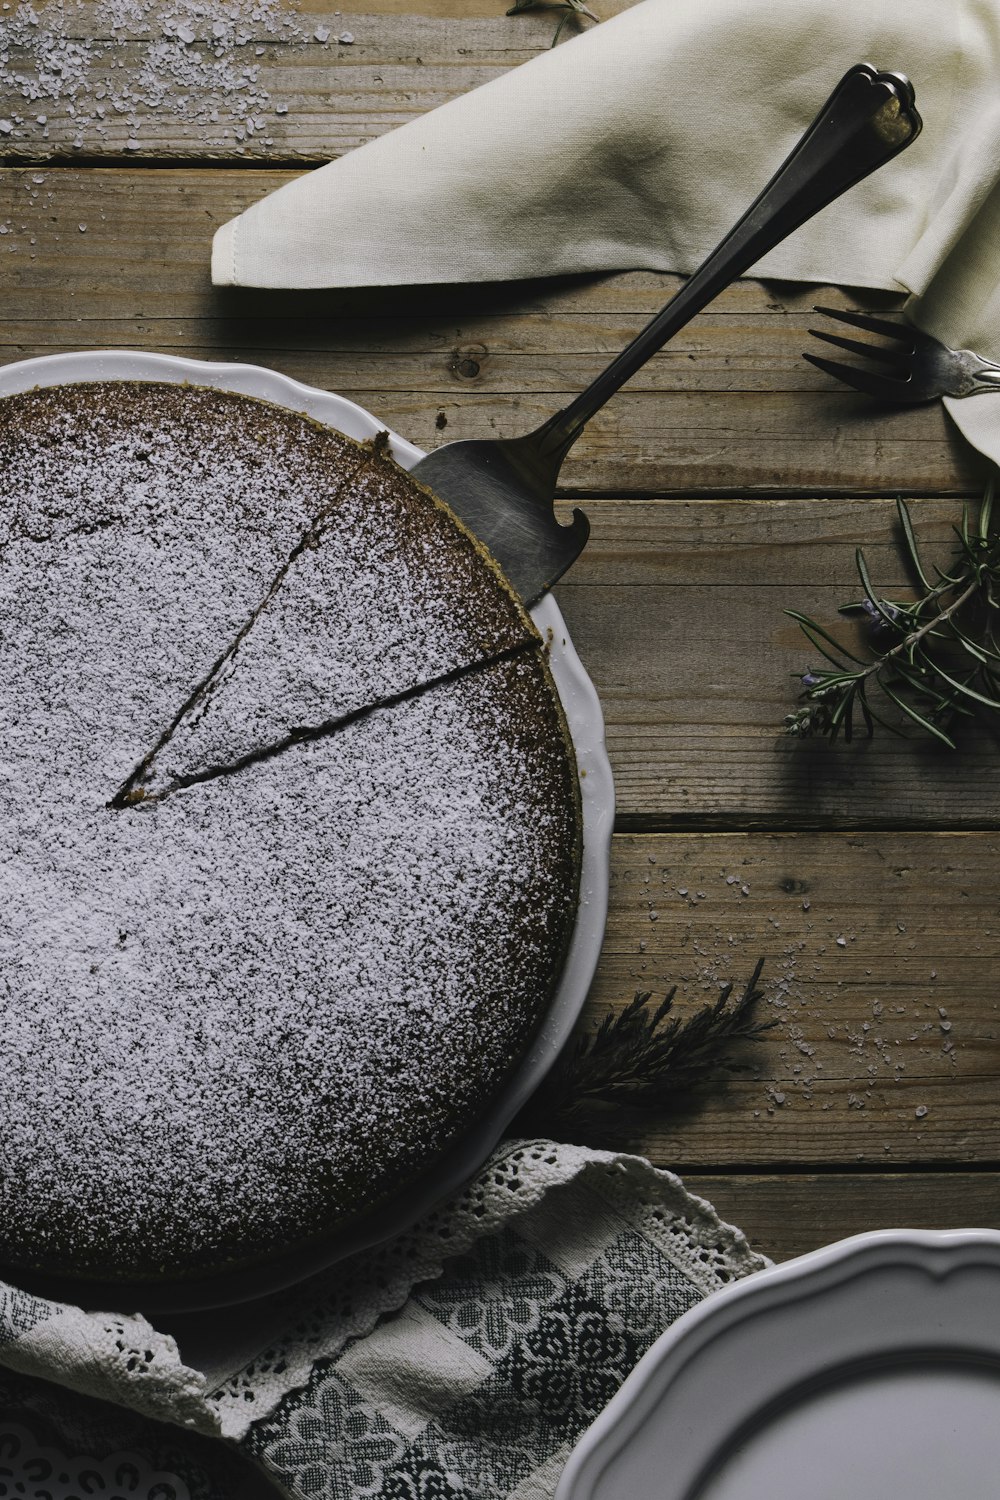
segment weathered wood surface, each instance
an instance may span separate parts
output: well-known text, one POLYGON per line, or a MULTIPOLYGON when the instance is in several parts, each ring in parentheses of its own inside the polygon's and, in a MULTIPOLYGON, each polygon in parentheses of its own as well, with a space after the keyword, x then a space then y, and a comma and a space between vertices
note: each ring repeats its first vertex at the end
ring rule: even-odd
MULTIPOLYGON (((47 169, 0 172, 0 360, 87 347, 137 347, 186 356, 259 361, 358 401, 412 441, 429 448, 447 438, 516 434, 538 424, 580 390, 667 299, 679 280, 650 273, 532 285, 421 289, 416 313, 412 288, 323 294, 263 294, 212 288, 209 278, 210 237, 217 226, 285 179, 287 175, 230 170, 47 169)), ((982 483, 982 464, 962 443, 939 406, 879 412, 803 362, 817 289, 748 282, 731 289, 634 378, 593 421, 565 464, 563 489, 574 494, 843 493, 969 494, 982 483)), ((886 305, 886 295, 863 294, 863 306, 886 305)), ((857 305, 847 294, 829 289, 823 297, 857 305)))
MULTIPOLYGON (((838 613, 839 606, 861 596, 854 549, 862 544, 876 586, 897 599, 910 596, 899 550, 895 500, 802 498, 747 501, 670 500, 586 502, 593 529, 589 546, 556 590, 572 637, 599 691, 616 779, 619 827, 710 828, 1000 827, 996 734, 983 726, 960 727, 958 754, 924 740, 901 741, 881 730, 852 744, 798 741, 782 734, 783 717, 796 706, 797 675, 824 662, 785 609, 802 610, 857 647, 860 639, 838 613)), ((909 506, 928 561, 950 559, 962 505, 952 500, 916 500, 909 506)))
MULTIPOLYGON (((238 24, 206 5, 202 20, 177 14, 177 7, 151 0, 122 12, 124 24, 112 30, 106 5, 67 2, 36 5, 37 25, 11 14, 0 16, 0 37, 7 36, 9 79, 1 104, 15 128, 0 140, 0 159, 41 161, 52 158, 237 160, 318 163, 340 155, 532 58, 550 44, 558 19, 542 12, 505 17, 503 4, 426 4, 420 14, 398 14, 398 5, 374 6, 365 13, 274 5, 246 6, 238 24)), ((603 9, 606 16, 626 7, 612 2, 603 9)))
POLYGON ((610 917, 601 963, 585 1016, 590 1027, 641 990, 661 996, 676 983, 680 1016, 715 998, 722 982, 745 984, 758 957, 765 958, 761 1017, 777 1023, 763 1038, 742 1048, 737 1059, 748 1071, 715 1078, 658 1115, 610 1110, 587 1116, 589 1142, 638 1151, 679 1170, 842 1167, 893 1170, 905 1165, 1000 1166, 1000 995, 995 978, 1000 970, 1000 836, 991 834, 618 835, 614 842, 610 917))
POLYGON ((997 1228, 1000 1179, 996 1173, 937 1172, 896 1174, 858 1174, 832 1172, 823 1174, 721 1175, 685 1177, 689 1189, 712 1202, 723 1219, 742 1228, 754 1249, 779 1262, 858 1233, 881 1229, 906 1228, 926 1229, 997 1228))

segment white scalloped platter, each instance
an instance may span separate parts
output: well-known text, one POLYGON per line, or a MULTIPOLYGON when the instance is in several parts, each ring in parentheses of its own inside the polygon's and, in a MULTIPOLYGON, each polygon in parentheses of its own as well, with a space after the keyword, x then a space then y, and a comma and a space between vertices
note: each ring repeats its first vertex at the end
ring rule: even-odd
MULTIPOLYGON (((603 718, 597 694, 571 642, 561 612, 550 594, 531 610, 533 621, 549 644, 551 669, 570 728, 580 772, 583 816, 583 850, 578 913, 560 984, 528 1055, 475 1128, 426 1175, 365 1222, 365 1227, 339 1238, 325 1256, 326 1264, 400 1232, 473 1174, 489 1154, 511 1120, 538 1087, 573 1029, 592 981, 602 945, 608 902, 610 844, 614 818, 614 789, 605 743, 603 718)), ((356 439, 365 440, 387 429, 374 415, 342 397, 300 383, 264 367, 199 361, 131 351, 87 351, 23 361, 0 368, 0 397, 36 387, 95 380, 122 380, 188 382, 252 396, 301 412, 356 439)), ((390 431, 390 449, 402 467, 411 467, 424 453, 390 431)), ((292 1280, 319 1268, 319 1264, 302 1265, 292 1280)))
POLYGON ((981 1230, 931 1232, 891 1230, 856 1236, 737 1282, 685 1314, 655 1343, 572 1453, 556 1492, 556 1500, 939 1500, 987 1500, 1000 1490, 1000 1232, 981 1230))

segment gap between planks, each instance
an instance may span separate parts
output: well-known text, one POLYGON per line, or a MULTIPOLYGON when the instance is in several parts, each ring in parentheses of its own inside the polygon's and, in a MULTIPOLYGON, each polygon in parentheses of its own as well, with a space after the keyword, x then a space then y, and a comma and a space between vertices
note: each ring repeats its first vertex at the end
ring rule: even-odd
POLYGON ((683 1175, 686 1188, 710 1201, 723 1219, 743 1229, 754 1249, 776 1260, 785 1260, 859 1233, 898 1228, 933 1230, 976 1228, 1000 1229, 1000 1175, 993 1171, 853 1175, 845 1172, 808 1175, 701 1174, 683 1175))

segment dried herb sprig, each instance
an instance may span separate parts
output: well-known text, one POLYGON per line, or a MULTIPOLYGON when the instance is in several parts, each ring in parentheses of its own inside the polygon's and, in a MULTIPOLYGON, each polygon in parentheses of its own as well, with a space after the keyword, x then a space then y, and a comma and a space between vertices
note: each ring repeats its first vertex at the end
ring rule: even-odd
POLYGON ((515 0, 515 4, 505 12, 509 16, 536 10, 561 10, 565 12, 560 20, 550 46, 554 48, 568 23, 576 17, 584 17, 597 23, 601 19, 581 0, 515 0))
POLYGON ((785 717, 785 732, 794 736, 852 740, 857 710, 870 739, 876 722, 895 733, 904 735, 913 730, 955 749, 954 727, 959 718, 1000 711, 1000 538, 993 519, 994 485, 991 477, 973 524, 965 505, 955 558, 949 571, 934 567, 931 576, 923 565, 908 507, 900 498, 897 505, 905 554, 919 595, 912 601, 892 600, 875 592, 862 549, 855 552, 864 598, 841 608, 841 614, 861 616, 866 624, 870 659, 865 661, 807 615, 787 610, 829 665, 800 674, 802 707, 785 717), (872 704, 873 689, 889 702, 898 721, 884 719, 872 704))
POLYGON ((761 957, 743 991, 733 1000, 734 983, 723 985, 717 999, 684 1019, 671 1014, 678 987, 674 985, 659 1004, 653 1006, 651 992, 639 992, 620 1013, 608 1012, 596 1032, 578 1037, 564 1052, 546 1080, 544 1090, 522 1112, 513 1128, 520 1133, 529 1129, 529 1122, 574 1114, 597 1105, 620 1105, 662 1109, 717 1068, 740 1072, 743 1066, 723 1057, 724 1048, 737 1041, 755 1041, 776 1022, 752 1020, 752 1010, 762 996, 758 986, 764 962, 761 957))

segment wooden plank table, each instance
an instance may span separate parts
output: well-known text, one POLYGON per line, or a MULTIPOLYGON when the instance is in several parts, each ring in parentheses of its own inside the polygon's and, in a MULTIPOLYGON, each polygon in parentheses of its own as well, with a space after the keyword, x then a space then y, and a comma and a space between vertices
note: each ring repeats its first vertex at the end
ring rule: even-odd
MULTIPOLYGON (((887 296, 746 281, 730 290, 634 379, 589 428, 564 468, 564 501, 585 504, 593 541, 557 592, 573 638, 603 700, 618 796, 609 932, 585 1024, 642 990, 679 989, 678 1009, 689 1012, 765 958, 763 1010, 778 1023, 745 1057, 749 1072, 713 1080, 655 1116, 613 1112, 588 1128, 594 1144, 637 1150, 678 1171, 777 1260, 862 1229, 890 1225, 1000 1227, 998 804, 995 739, 980 728, 953 754, 883 736, 851 747, 790 741, 779 729, 812 653, 782 609, 795 607, 829 621, 858 590, 852 553, 861 542, 882 588, 904 585, 892 528, 895 495, 910 497, 919 532, 943 557, 963 499, 980 493, 984 470, 937 407, 880 412, 803 363, 813 301, 891 307, 887 296)), ((207 269, 212 230, 280 183, 525 60, 550 42, 552 14, 505 17, 499 0, 371 0, 364 14, 283 9, 268 0, 237 24, 219 0, 220 31, 178 38, 186 9, 149 0, 113 6, 27 7, 9 4, 0 21, 0 362, 94 346, 258 362, 352 398, 418 444, 527 430, 566 402, 668 297, 676 278, 644 273, 514 285, 291 295, 212 289, 207 269)))

